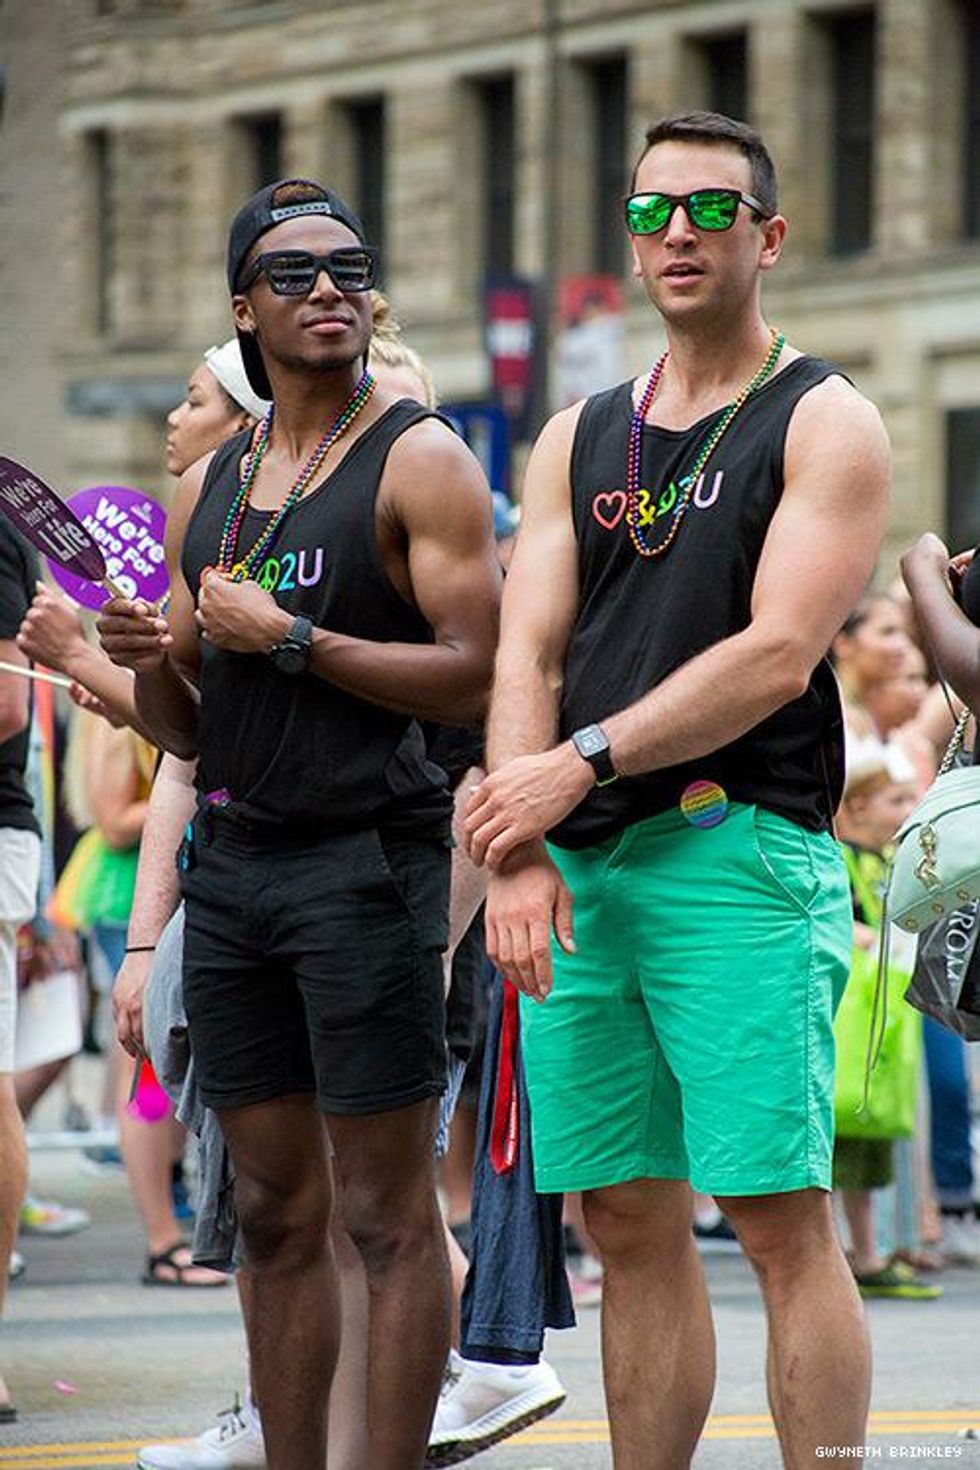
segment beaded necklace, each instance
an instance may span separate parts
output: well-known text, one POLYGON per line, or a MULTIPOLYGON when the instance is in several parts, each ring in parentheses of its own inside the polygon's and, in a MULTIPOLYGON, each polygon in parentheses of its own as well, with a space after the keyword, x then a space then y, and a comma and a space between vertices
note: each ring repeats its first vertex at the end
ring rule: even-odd
POLYGON ((627 497, 626 524, 635 552, 647 559, 666 553, 675 538, 699 480, 711 455, 745 403, 770 378, 785 342, 785 336, 772 328, 770 335, 770 346, 765 362, 726 409, 722 417, 701 446, 690 473, 679 482, 681 492, 672 511, 669 529, 661 540, 651 545, 640 526, 640 510, 642 434, 647 415, 658 390, 669 355, 666 351, 652 370, 640 401, 632 415, 629 439, 626 488, 627 497))
POLYGON ((237 554, 239 535, 248 506, 250 493, 270 440, 274 409, 271 404, 262 421, 252 448, 243 460, 239 490, 228 510, 223 527, 216 570, 229 573, 235 582, 246 579, 275 538, 285 518, 301 497, 318 471, 327 452, 350 428, 371 397, 376 387, 376 380, 365 370, 347 403, 324 434, 294 481, 283 502, 271 517, 255 543, 242 557, 237 554))

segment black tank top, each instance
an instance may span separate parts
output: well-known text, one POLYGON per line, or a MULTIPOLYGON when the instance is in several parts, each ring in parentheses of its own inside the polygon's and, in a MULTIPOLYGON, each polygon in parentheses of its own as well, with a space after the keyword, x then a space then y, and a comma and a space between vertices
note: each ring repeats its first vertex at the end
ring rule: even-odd
MULTIPOLYGON (((661 558, 643 559, 632 547, 625 522, 627 445, 632 409, 630 382, 588 399, 577 423, 571 459, 572 508, 579 553, 580 597, 578 616, 566 656, 560 718, 562 736, 629 706, 695 655, 746 627, 750 623, 752 588, 765 537, 782 492, 784 440, 792 411, 803 394, 838 371, 825 361, 804 357, 794 360, 749 400, 707 463, 672 547, 661 558)), ((842 788, 843 725, 836 679, 825 660, 813 673, 807 691, 731 744, 697 760, 596 788, 549 836, 570 849, 595 844, 636 822, 676 806, 689 784, 703 779, 721 785, 730 800, 758 804, 816 831, 829 828, 842 788)), ((675 479, 685 475, 723 409, 682 432, 647 426, 643 436, 640 511, 653 514, 675 479)))
MULTIPOLYGON (((203 642, 198 785, 203 794, 222 789, 231 794, 232 812, 262 825, 325 829, 363 826, 410 827, 418 836, 445 834, 451 809, 443 771, 428 760, 420 723, 351 695, 313 674, 283 675, 265 654, 228 653, 203 642)), ((254 578, 286 609, 335 632, 368 640, 431 643, 433 633, 419 611, 396 590, 384 569, 376 537, 374 502, 391 445, 407 429, 430 414, 403 399, 393 405, 353 443, 338 466, 289 513, 254 578)), ((248 431, 230 440, 215 453, 186 533, 181 566, 189 587, 196 593, 204 566, 216 563, 225 517, 238 489, 239 462, 248 445, 248 431)), ((260 535, 270 513, 248 509, 240 532, 239 549, 248 549, 260 535)))

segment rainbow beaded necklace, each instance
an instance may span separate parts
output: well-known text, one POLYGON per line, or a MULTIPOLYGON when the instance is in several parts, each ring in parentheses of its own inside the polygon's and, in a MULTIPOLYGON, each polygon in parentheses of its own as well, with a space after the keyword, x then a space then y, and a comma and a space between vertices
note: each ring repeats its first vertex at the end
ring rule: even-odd
POLYGON ((629 439, 626 488, 627 497, 626 522, 630 538, 637 553, 646 558, 653 558, 666 552, 674 541, 695 489, 709 459, 725 433, 747 401, 771 377, 785 342, 785 336, 772 328, 770 335, 770 346, 765 362, 727 408, 700 448, 691 471, 680 482, 681 492, 671 514, 669 528, 662 540, 650 545, 640 525, 640 510, 642 433, 647 416, 660 384, 669 355, 666 351, 652 370, 642 396, 632 415, 629 439))
POLYGON ((228 573, 234 581, 246 580, 271 545, 287 515, 300 499, 318 471, 328 451, 351 427, 370 399, 376 387, 376 381, 366 369, 344 407, 324 434, 294 481, 282 504, 271 517, 257 540, 246 554, 239 557, 237 551, 240 532, 249 503, 249 496, 270 440, 274 409, 271 404, 262 421, 251 449, 243 459, 239 491, 230 506, 224 523, 218 555, 217 570, 228 573))

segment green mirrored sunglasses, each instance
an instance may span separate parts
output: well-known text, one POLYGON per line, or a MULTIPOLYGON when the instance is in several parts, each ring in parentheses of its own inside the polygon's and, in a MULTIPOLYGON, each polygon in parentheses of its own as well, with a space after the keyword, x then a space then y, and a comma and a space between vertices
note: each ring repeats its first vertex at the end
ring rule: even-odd
POLYGON ((682 207, 691 225, 705 231, 716 232, 728 230, 734 225, 741 202, 762 218, 771 218, 771 212, 755 197, 733 188, 700 189, 684 195, 657 193, 634 193, 625 200, 625 217, 629 233, 636 235, 655 234, 666 228, 676 208, 682 207))

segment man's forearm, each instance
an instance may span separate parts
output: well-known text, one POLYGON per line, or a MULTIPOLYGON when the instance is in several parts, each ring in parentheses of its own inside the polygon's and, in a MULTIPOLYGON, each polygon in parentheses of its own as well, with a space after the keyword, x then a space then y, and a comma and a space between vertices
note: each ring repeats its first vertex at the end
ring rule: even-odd
POLYGON ((439 644, 383 643, 350 637, 325 630, 314 630, 310 672, 359 698, 397 712, 445 724, 467 724, 485 715, 491 672, 489 662, 478 650, 465 650, 439 644))
POLYGON ((696 655, 634 704, 600 722, 610 742, 613 763, 619 775, 636 775, 700 758, 734 741, 805 691, 811 671, 804 667, 790 641, 775 636, 768 638, 752 627, 696 655))
POLYGON ((141 844, 137 875, 128 929, 129 942, 134 946, 155 945, 180 900, 180 888, 175 857, 185 826, 194 813, 196 801, 191 772, 187 765, 171 756, 165 756, 157 775, 150 798, 141 844))
POLYGON ((199 702, 196 694, 168 657, 161 666, 150 671, 138 672, 135 681, 135 700, 138 716, 159 746, 180 759, 194 759, 198 748, 199 702))
POLYGON ((944 573, 931 569, 906 574, 917 617, 926 637, 928 650, 932 652, 945 679, 973 710, 980 708, 980 632, 968 619, 953 599, 944 573))
POLYGON ((544 668, 532 656, 522 653, 498 660, 487 730, 487 769, 493 771, 517 756, 541 753, 552 748, 557 740, 560 682, 549 677, 544 668))

